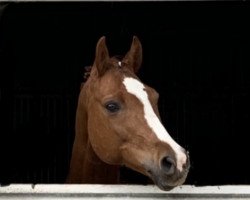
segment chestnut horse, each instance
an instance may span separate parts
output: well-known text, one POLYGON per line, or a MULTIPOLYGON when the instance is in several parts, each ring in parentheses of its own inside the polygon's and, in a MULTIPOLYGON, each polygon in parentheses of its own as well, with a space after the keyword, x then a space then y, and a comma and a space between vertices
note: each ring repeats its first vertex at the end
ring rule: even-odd
POLYGON ((141 82, 139 78, 135 75, 142 63, 142 47, 138 38, 134 35, 130 50, 120 61, 117 57, 110 57, 105 41, 105 37, 101 37, 97 43, 95 59, 88 79, 81 88, 76 115, 76 130, 72 153, 70 168, 67 180, 68 183, 106 183, 110 184, 119 182, 119 165, 124 165, 151 178, 158 187, 163 190, 169 190, 184 183, 189 169, 189 159, 185 150, 173 140, 161 123, 157 105, 158 97, 158 93, 152 88, 141 82))

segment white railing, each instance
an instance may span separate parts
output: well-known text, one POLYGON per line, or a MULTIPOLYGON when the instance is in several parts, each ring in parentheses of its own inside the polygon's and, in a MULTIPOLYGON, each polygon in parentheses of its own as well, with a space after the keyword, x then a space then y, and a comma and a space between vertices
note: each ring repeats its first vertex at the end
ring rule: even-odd
POLYGON ((84 185, 48 184, 40 184, 36 185, 24 184, 12 184, 8 186, 4 186, 0 187, 0 200, 6 199, 7 200, 16 199, 20 200, 43 199, 49 200, 64 199, 62 200, 72 199, 76 200, 78 199, 87 200, 103 199, 101 200, 126 199, 155 200, 155 199, 159 200, 164 199, 170 200, 179 199, 179 200, 186 199, 190 200, 194 199, 196 200, 204 199, 214 200, 212 199, 220 200, 224 199, 228 200, 243 199, 250 199, 250 186, 248 185, 245 186, 241 185, 236 186, 232 185, 224 186, 214 186, 198 187, 186 185, 176 188, 168 192, 161 191, 155 186, 147 185, 149 186, 131 185, 84 185))

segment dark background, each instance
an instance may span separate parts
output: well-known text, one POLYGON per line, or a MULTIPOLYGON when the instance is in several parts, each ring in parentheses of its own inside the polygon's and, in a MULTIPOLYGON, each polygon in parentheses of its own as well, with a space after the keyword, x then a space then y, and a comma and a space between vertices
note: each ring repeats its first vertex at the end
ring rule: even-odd
MULTIPOLYGON (((0 183, 63 183, 67 174, 74 135, 74 120, 78 94, 83 77, 84 66, 93 64, 95 45, 100 36, 105 35, 111 54, 124 54, 129 48, 133 35, 137 35, 142 42, 144 53, 143 65, 138 76, 146 83, 156 88, 160 94, 159 109, 165 126, 176 141, 189 150, 192 166, 186 183, 198 185, 243 184, 250 184, 249 141, 250 108, 249 104, 250 96, 250 34, 249 27, 250 11, 249 2, 168 2, 78 3, 11 3, 1 10, 0 33, 0 183)), ((122 182, 142 183, 144 178, 125 169, 121 169, 122 182)))

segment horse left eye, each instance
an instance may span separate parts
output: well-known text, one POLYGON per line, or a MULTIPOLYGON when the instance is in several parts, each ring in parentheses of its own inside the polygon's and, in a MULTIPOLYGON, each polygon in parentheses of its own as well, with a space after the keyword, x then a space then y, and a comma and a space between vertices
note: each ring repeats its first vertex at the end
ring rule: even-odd
POLYGON ((110 113, 114 113, 120 110, 120 107, 118 103, 114 102, 110 102, 106 104, 105 107, 110 113))

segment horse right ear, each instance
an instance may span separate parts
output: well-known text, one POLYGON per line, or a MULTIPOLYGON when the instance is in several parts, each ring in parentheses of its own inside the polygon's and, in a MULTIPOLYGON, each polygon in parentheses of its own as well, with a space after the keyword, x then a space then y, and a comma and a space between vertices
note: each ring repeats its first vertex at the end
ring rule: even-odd
POLYGON ((142 61, 142 46, 140 41, 137 36, 134 36, 133 39, 130 49, 123 59, 124 62, 127 63, 129 68, 135 73, 137 73, 141 65, 142 61))
POLYGON ((109 53, 106 45, 105 36, 103 36, 98 40, 96 48, 96 53, 95 57, 94 66, 96 66, 98 72, 98 76, 102 76, 106 71, 108 67, 107 66, 107 62, 109 58, 109 53))

